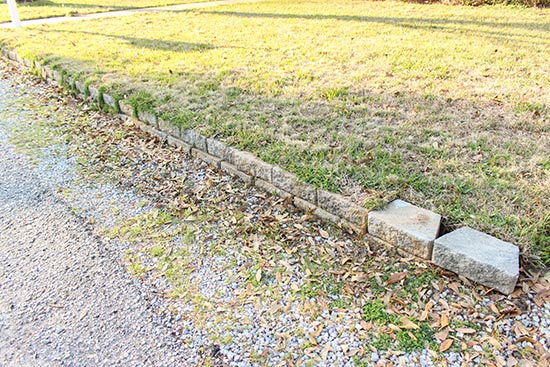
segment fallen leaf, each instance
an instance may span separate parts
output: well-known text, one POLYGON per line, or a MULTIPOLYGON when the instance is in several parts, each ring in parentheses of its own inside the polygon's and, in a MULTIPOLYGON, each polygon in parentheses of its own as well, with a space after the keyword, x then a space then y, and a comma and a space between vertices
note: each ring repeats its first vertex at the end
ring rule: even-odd
POLYGON ((401 317, 400 319, 401 325, 402 323, 401 328, 404 329, 420 329, 420 327, 416 324, 411 321, 406 317, 401 317))
POLYGON ((434 305, 430 300, 426 305, 423 312, 422 313, 419 319, 421 321, 425 321, 427 318, 429 314, 434 305))
POLYGON ((475 334, 476 332, 476 330, 472 328, 457 328, 456 331, 463 334, 475 334))
POLYGON ((261 268, 257 270, 255 278, 257 282, 260 282, 262 278, 262 270, 261 268))
POLYGON ((329 236, 328 232, 322 229, 319 229, 319 232, 321 236, 322 237, 326 239, 330 238, 329 237, 329 236))
POLYGON ((387 285, 393 284, 398 282, 402 280, 407 276, 407 272, 398 272, 400 273, 395 273, 390 276, 387 281, 387 285))
POLYGON ((454 341, 452 340, 454 339, 446 339, 440 346, 439 350, 440 352, 444 352, 449 349, 452 345, 454 341))
POLYGON ((447 315, 446 314, 442 314, 440 318, 440 327, 443 328, 449 325, 449 319, 447 315))
POLYGON ((323 349, 321 352, 321 356, 323 360, 326 360, 329 352, 333 350, 332 349, 331 346, 327 344, 323 349))
POLYGON ((438 333, 434 334, 434 337, 439 340, 442 341, 446 340, 449 333, 449 329, 446 329, 438 333))
POLYGON ((322 324, 321 323, 311 335, 314 337, 315 337, 319 336, 323 329, 324 329, 325 325, 322 324))

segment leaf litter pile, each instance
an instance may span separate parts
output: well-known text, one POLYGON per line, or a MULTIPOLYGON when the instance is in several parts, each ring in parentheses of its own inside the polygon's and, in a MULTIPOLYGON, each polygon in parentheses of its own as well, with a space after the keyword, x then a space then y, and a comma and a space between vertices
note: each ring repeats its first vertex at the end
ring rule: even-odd
MULTIPOLYGON (((65 201, 80 215, 90 221, 98 233, 117 251, 124 266, 163 301, 154 306, 174 316, 170 328, 198 355, 189 359, 190 365, 213 366, 405 366, 413 365, 470 366, 541 366, 550 363, 550 277, 534 270, 524 270, 514 294, 507 297, 415 258, 402 258, 391 250, 352 236, 335 227, 321 223, 308 213, 296 211, 288 202, 245 185, 188 156, 139 130, 131 122, 104 113, 26 75, 9 76, 15 69, 4 64, 2 75, 20 89, 20 107, 35 117, 32 126, 7 126, 13 143, 41 167, 55 167, 55 161, 72 162, 73 178, 60 187, 65 201)), ((9 112, 3 112, 2 121, 10 120, 9 112)))

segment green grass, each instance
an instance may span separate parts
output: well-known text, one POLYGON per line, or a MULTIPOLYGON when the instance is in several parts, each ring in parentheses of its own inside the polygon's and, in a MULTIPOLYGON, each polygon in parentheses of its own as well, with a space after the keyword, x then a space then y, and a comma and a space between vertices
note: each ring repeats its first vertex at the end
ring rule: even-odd
MULTIPOLYGON (((206 1, 204 0, 108 0, 37 0, 32 2, 17 4, 18 12, 21 20, 23 20, 61 16, 75 16, 101 12, 138 8, 150 7, 179 4, 206 1)), ((0 22, 7 22, 11 21, 5 1, 0 2, 0 22)))
POLYGON ((550 81, 547 58, 550 45, 550 10, 503 7, 470 7, 377 2, 325 1, 286 1, 226 6, 193 11, 163 13, 0 31, 0 42, 24 56, 41 59, 72 74, 81 73, 88 81, 114 87, 117 95, 130 96, 135 106, 150 110, 186 128, 193 128, 240 148, 250 150, 268 162, 281 165, 316 186, 354 196, 362 204, 372 209, 397 196, 443 214, 448 229, 465 224, 522 246, 524 253, 535 255, 549 264, 550 215, 546 203, 550 202, 548 158, 550 151, 550 81))

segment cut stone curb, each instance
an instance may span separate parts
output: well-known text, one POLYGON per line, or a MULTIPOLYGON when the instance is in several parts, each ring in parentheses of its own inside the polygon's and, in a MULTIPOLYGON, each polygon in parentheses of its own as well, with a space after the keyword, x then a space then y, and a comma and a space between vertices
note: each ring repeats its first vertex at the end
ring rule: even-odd
POLYGON ((328 212, 336 215, 344 219, 359 228, 360 228, 360 234, 366 232, 366 222, 368 213, 367 209, 361 207, 350 202, 346 197, 320 189, 317 189, 317 196, 318 206, 328 212))
POLYGON ((274 166, 272 172, 272 183, 277 187, 291 194, 307 201, 312 204, 316 206, 317 204, 317 196, 316 191, 313 187, 298 180, 296 176, 288 172, 277 166, 274 166))
POLYGON ((391 202, 384 210, 373 211, 368 214, 368 232, 372 235, 379 238, 384 241, 409 253, 427 259, 431 259, 433 242, 438 235, 440 226, 441 216, 428 210, 416 206, 407 202, 398 199, 391 202))
POLYGON ((519 247, 468 227, 463 227, 434 240, 433 261, 436 265, 464 276, 488 287, 494 288, 505 294, 509 294, 513 292, 519 276, 519 247))

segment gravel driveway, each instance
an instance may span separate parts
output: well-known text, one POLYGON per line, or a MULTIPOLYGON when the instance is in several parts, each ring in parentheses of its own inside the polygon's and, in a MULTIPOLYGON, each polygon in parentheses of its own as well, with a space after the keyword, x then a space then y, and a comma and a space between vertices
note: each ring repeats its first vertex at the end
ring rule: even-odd
MULTIPOLYGON (((7 141, 5 131, 0 132, 0 366, 183 366, 190 353, 174 335, 172 330, 164 326, 164 317, 152 309, 151 293, 146 290, 117 263, 117 258, 80 218, 55 196, 52 188, 44 184, 44 179, 36 175, 27 162, 17 154, 7 141)), ((10 98, 11 88, 2 80, 0 91, 4 103, 10 98)))

